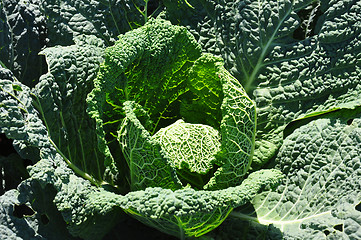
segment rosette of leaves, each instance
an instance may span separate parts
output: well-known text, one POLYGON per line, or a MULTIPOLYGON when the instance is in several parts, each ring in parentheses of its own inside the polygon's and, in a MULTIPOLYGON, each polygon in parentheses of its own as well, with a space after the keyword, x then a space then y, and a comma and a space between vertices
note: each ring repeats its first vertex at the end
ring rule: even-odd
POLYGON ((8 207, 2 209, 3 214, 0 223, 4 228, 0 235, 9 238, 25 233, 31 237, 38 234, 53 239, 53 226, 59 226, 58 230, 66 228, 73 237, 85 239, 102 239, 118 223, 124 228, 123 222, 130 218, 124 212, 146 224, 167 233, 181 238, 201 236, 220 225, 235 208, 250 202, 262 189, 269 189, 278 184, 282 175, 278 170, 264 170, 247 175, 253 154, 256 119, 255 107, 238 82, 224 69, 222 60, 209 54, 202 54, 200 47, 192 36, 184 27, 174 26, 168 21, 156 19, 147 22, 144 26, 120 36, 115 45, 106 49, 103 41, 98 38, 81 35, 74 39, 75 45, 50 47, 42 51, 47 62, 49 71, 40 78, 38 84, 31 89, 18 81, 9 69, 0 68, 0 131, 13 140, 13 144, 20 156, 31 160, 35 164, 28 168, 29 178, 22 182, 16 190, 0 198, 8 207), (30 205, 36 214, 28 221, 22 219, 18 221, 12 210, 11 203, 30 205), (45 215, 50 222, 45 227, 41 222, 45 215))
POLYGON ((233 209, 248 202, 262 188, 276 185, 281 177, 280 172, 273 170, 264 170, 256 172, 245 178, 252 159, 255 137, 256 115, 255 106, 237 80, 224 69, 222 59, 209 54, 202 54, 201 49, 191 34, 183 27, 175 26, 164 20, 158 19, 150 21, 144 26, 120 36, 115 45, 105 50, 105 61, 101 64, 98 76, 94 82, 95 87, 88 96, 89 113, 96 120, 99 146, 108 157, 107 161, 115 176, 128 183, 129 188, 120 191, 130 191, 120 203, 123 210, 141 221, 162 231, 182 238, 192 236, 198 237, 212 230, 222 223, 233 209), (117 173, 121 168, 122 174, 117 173))

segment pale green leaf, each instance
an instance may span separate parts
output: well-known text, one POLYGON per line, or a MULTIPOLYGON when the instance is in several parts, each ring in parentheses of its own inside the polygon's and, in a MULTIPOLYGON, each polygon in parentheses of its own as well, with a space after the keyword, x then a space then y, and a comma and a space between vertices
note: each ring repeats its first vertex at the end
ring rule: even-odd
POLYGON ((356 239, 360 237, 360 225, 361 213, 358 209, 361 202, 361 172, 360 168, 361 160, 361 119, 354 113, 345 111, 341 112, 313 121, 297 129, 286 138, 276 159, 276 168, 282 171, 286 176, 285 181, 273 192, 259 194, 253 201, 259 222, 265 224, 272 224, 280 229, 285 235, 285 239, 326 239, 356 239))

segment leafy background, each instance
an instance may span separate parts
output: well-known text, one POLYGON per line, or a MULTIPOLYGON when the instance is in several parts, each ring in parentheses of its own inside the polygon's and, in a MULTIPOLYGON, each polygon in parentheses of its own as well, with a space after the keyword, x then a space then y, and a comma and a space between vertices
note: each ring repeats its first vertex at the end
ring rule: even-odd
MULTIPOLYGON (((249 95, 257 102, 259 119, 257 148, 253 168, 275 166, 287 174, 287 179, 276 191, 260 194, 248 208, 238 209, 218 228, 203 238, 226 239, 238 239, 240 235, 251 239, 280 239, 280 227, 288 239, 303 239, 306 235, 310 239, 359 239, 361 218, 359 158, 360 154, 360 107, 361 23, 361 2, 353 0, 329 1, 296 0, 292 1, 147 1, 84 1, 0 0, 0 64, 12 72, 16 78, 29 87, 33 87, 41 81, 43 88, 51 87, 65 94, 73 82, 68 82, 65 72, 56 68, 56 61, 46 64, 45 57, 53 54, 50 50, 37 55, 45 47, 74 45, 83 36, 97 36, 103 43, 92 42, 94 48, 113 45, 118 35, 142 25, 150 14, 158 15, 161 9, 167 9, 161 15, 176 24, 185 25, 201 44, 205 51, 223 57, 226 67, 247 88, 249 95), (47 69, 52 69, 61 80, 50 86, 52 75, 47 69), (257 223, 254 213, 258 213, 260 223, 275 223, 268 226, 257 223)), ((1 221, 15 223, 18 227, 11 230, 25 239, 27 235, 38 234, 36 239, 57 239, 56 234, 67 232, 65 222, 52 203, 55 192, 50 188, 43 189, 34 182, 19 185, 28 175, 26 168, 39 160, 39 154, 32 148, 10 140, 0 134, 0 197, 2 216, 12 216, 1 221), (18 196, 15 188, 29 194, 18 196), (31 207, 28 202, 35 197, 31 207)), ((130 239, 173 239, 128 217, 105 237, 105 239, 119 239, 125 236, 130 239)), ((57 105, 70 101, 80 101, 69 96, 51 104, 57 105)), ((89 69, 95 67, 98 55, 95 51, 88 53, 94 58, 93 65, 84 66, 89 69)), ((74 61, 70 55, 66 60, 71 72, 74 61)), ((71 73, 82 79, 81 71, 71 73)), ((2 70, 1 79, 7 79, 7 74, 2 70)), ((66 239, 77 239, 68 235, 66 239)), ((75 49, 66 49, 71 53, 75 49)), ((50 96, 44 96, 43 102, 50 96)))

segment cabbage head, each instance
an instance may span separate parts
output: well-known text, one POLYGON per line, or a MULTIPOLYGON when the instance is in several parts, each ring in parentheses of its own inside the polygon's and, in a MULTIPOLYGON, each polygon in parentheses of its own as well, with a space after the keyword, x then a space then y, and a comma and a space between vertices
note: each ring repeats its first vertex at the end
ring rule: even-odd
POLYGON ((204 53, 191 34, 183 27, 175 26, 162 19, 153 19, 143 26, 120 36, 115 45, 107 48, 105 54, 105 59, 94 82, 95 87, 88 96, 89 113, 96 121, 100 148, 107 156, 108 172, 117 187, 125 194, 122 209, 144 223, 165 232, 179 237, 200 236, 218 227, 234 208, 246 203, 263 188, 273 186, 280 180, 281 174, 274 170, 264 170, 252 173, 246 178, 252 159, 254 149, 256 121, 256 111, 255 106, 238 81, 224 68, 222 58, 204 53))

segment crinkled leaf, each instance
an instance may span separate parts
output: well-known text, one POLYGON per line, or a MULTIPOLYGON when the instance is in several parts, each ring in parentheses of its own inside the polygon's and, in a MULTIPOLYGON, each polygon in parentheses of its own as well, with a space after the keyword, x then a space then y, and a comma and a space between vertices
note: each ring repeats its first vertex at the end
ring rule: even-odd
MULTIPOLYGON (((157 128, 178 118, 177 111, 179 107, 178 98, 187 91, 186 86, 186 71, 195 59, 200 56, 200 48, 185 28, 174 26, 166 21, 153 19, 144 26, 129 32, 121 36, 119 41, 114 46, 107 48, 105 55, 105 62, 101 65, 99 74, 94 83, 95 87, 88 96, 89 113, 96 121, 100 149, 107 154, 110 159, 113 155, 117 162, 125 162, 124 158, 116 153, 116 149, 121 149, 115 140, 119 126, 124 118, 123 103, 127 100, 135 101, 146 110, 150 118, 144 126, 152 134, 157 128)), ((128 168, 124 165, 123 169, 128 168)))
MULTIPOLYGON (((149 116, 149 120, 141 120, 141 124, 153 135, 159 129, 167 126, 179 119, 184 118, 185 122, 196 124, 206 124, 220 131, 221 139, 221 148, 213 153, 213 158, 219 158, 207 164, 209 168, 213 167, 213 163, 220 166, 206 188, 211 189, 217 189, 237 185, 248 170, 252 157, 254 146, 255 124, 255 111, 253 102, 248 98, 241 85, 224 69, 222 60, 207 54, 200 55, 200 50, 194 39, 184 28, 171 25, 169 22, 159 19, 150 21, 144 26, 121 36, 119 41, 112 47, 107 48, 105 62, 101 66, 98 77, 95 82, 95 89, 89 94, 88 99, 90 114, 96 119, 100 133, 104 130, 105 136, 100 135, 100 147, 106 149, 109 145, 111 153, 114 147, 111 142, 124 116, 122 105, 124 101, 131 100, 141 105, 149 116), (106 140, 111 143, 106 147, 106 140)), ((134 152, 129 149, 122 150, 126 152, 134 152)), ((196 145, 192 149, 199 149, 196 145)), ((204 174, 210 169, 203 171, 204 174)))
POLYGON ((152 137, 158 141, 161 145, 161 147, 166 154, 172 160, 168 163, 174 168, 179 169, 185 169, 195 173, 204 174, 208 172, 213 166, 217 160, 215 157, 215 153, 219 153, 221 144, 220 139, 219 132, 210 126, 202 124, 193 124, 187 123, 180 119, 167 127, 161 129, 155 134, 152 137))
POLYGON ((0 197, 0 235, 2 239, 34 239, 38 240, 52 239, 57 240, 64 239, 74 240, 79 239, 73 237, 67 232, 66 225, 60 213, 56 209, 50 196, 54 196, 54 190, 51 191, 51 186, 44 189, 35 184, 28 185, 24 182, 19 186, 18 190, 10 190, 0 197), (34 208, 35 205, 38 208, 34 208))
POLYGON ((11 41, 11 33, 10 26, 7 20, 7 14, 5 10, 3 2, 0 2, 0 32, 2 33, 0 36, 0 51, 1 55, 0 62, 1 60, 1 65, 6 65, 10 66, 11 58, 11 52, 12 48, 11 41))
MULTIPOLYGON (((13 189, 5 193, 4 195, 0 196, 0 236, 4 239, 37 239, 35 240, 46 239, 38 233, 39 221, 38 223, 37 219, 31 216, 23 217, 19 217, 14 213, 16 205, 20 205, 18 198, 19 192, 13 189)), ((33 216, 33 212, 29 206, 25 207, 30 209, 29 213, 33 216)))
POLYGON ((187 26, 193 32, 197 32, 196 36, 203 49, 222 56, 225 60, 225 66, 245 87, 247 91, 257 104, 258 111, 257 141, 254 160, 256 168, 264 162, 275 155, 282 142, 282 132, 286 125, 293 120, 309 115, 313 115, 341 108, 353 108, 360 105, 360 66, 361 6, 360 1, 319 1, 319 4, 313 0, 281 1, 216 1, 209 0, 205 1, 188 1, 194 8, 190 9, 184 1, 164 1, 168 11, 167 17, 174 23, 187 26), (305 21, 313 21, 309 26, 310 30, 305 29, 305 21), (306 14, 309 9, 317 13, 306 14), (305 32, 300 40, 300 32, 305 32))
POLYGON ((31 159, 34 163, 40 159, 39 149, 42 147, 50 147, 47 132, 42 122, 38 117, 38 113, 32 104, 32 100, 29 87, 26 86, 17 81, 10 70, 0 67, 0 132, 5 133, 8 138, 14 139, 13 143, 18 152, 22 157, 31 159))
MULTIPOLYGON (((39 82, 33 90, 35 97, 34 104, 37 108, 51 138, 57 147, 67 159, 83 171, 91 175, 99 181, 105 180, 106 176, 104 163, 105 159, 104 154, 99 151, 97 147, 97 138, 95 128, 95 123, 88 115, 86 111, 86 97, 93 87, 93 80, 96 76, 100 63, 103 59, 104 46, 102 41, 94 37, 81 36, 75 39, 76 44, 65 47, 60 46, 45 49, 42 53, 46 56, 49 68, 49 72, 41 77, 39 82)), ((115 173, 115 170, 110 173, 114 177, 106 180, 113 182, 115 173)))
MULTIPOLYGON (((216 57, 210 54, 203 54, 194 63, 189 71, 188 78, 189 91, 193 94, 191 99, 187 98, 182 99, 181 114, 185 120, 194 123, 199 123, 208 124, 219 131, 220 139, 220 150, 213 153, 215 159, 210 161, 209 165, 214 164, 220 166, 214 173, 214 177, 211 178, 204 188, 207 189, 220 189, 239 184, 248 170, 252 160, 253 155, 256 123, 256 115, 255 106, 252 100, 248 97, 240 83, 223 67, 223 61, 216 57)), ((198 150, 198 143, 191 147, 198 150)), ((198 154, 202 155, 206 151, 202 149, 198 154)))
POLYGON ((175 171, 168 162, 170 161, 161 152, 161 146, 159 142, 153 139, 149 133, 138 119, 137 112, 143 112, 140 105, 133 102, 128 101, 124 103, 124 108, 126 115, 121 126, 118 134, 119 142, 128 165, 130 174, 130 178, 131 190, 143 190, 148 187, 160 187, 172 189, 176 189, 182 187, 176 175, 175 171))
MULTIPOLYGON (((119 208, 107 200, 102 204, 94 205, 87 202, 91 202, 90 195, 93 194, 99 195, 104 192, 104 194, 112 194, 106 190, 93 186, 89 181, 81 177, 76 176, 73 170, 70 169, 62 157, 61 157, 52 146, 49 148, 41 148, 43 159, 33 166, 29 167, 30 177, 26 184, 30 184, 31 188, 35 189, 33 185, 39 184, 45 192, 47 187, 50 187, 55 195, 49 194, 45 196, 43 201, 49 201, 49 198, 55 205, 57 209, 61 214, 67 225, 67 229, 71 235, 85 239, 101 239, 117 222, 123 215, 119 208)), ((35 202, 35 207, 39 207, 39 202, 35 202)), ((121 198, 122 195, 113 194, 121 198)), ((35 195, 36 199, 40 198, 35 195)), ((32 199, 30 195, 29 199, 32 199)))
POLYGON ((102 209, 105 211, 114 206, 120 206, 125 211, 144 223, 148 225, 156 228, 163 232, 179 237, 200 236, 210 231, 215 228, 224 221, 232 209, 248 202, 254 197, 256 193, 264 189, 268 189, 277 185, 283 176, 276 170, 262 170, 252 174, 238 186, 216 191, 199 191, 189 188, 173 191, 169 189, 158 188, 148 188, 143 191, 137 191, 131 192, 124 196, 117 195, 109 192, 101 191, 93 192, 89 195, 85 204, 85 208, 94 209, 102 209))
MULTIPOLYGON (((56 195, 54 200, 57 208, 61 213, 67 224, 67 228, 72 235, 81 237, 87 239, 101 239, 117 221, 105 221, 105 218, 116 219, 120 216, 118 211, 105 216, 103 209, 96 208, 90 211, 84 210, 83 202, 88 196, 87 194, 98 191, 97 188, 91 185, 90 181, 96 182, 91 176, 73 167, 78 174, 88 179, 88 180, 79 177, 67 166, 73 164, 59 155, 51 142, 46 128, 40 118, 40 115, 32 104, 34 95, 30 91, 30 89, 13 78, 12 73, 8 70, 0 68, 0 119, 0 131, 6 134, 6 136, 14 140, 17 145, 23 147, 19 149, 21 153, 27 153, 37 149, 37 160, 42 159, 29 168, 30 173, 30 177, 29 181, 36 181, 44 190, 48 184, 55 189, 56 195)), ((54 198, 51 194, 47 194, 48 198, 54 198)), ((32 198, 27 199, 33 203, 32 198)), ((39 195, 34 197, 39 200, 39 195)))
POLYGON ((16 0, 3 0, 0 4, 0 62, 10 69, 19 80, 27 85, 32 87, 37 83, 40 76, 45 72, 46 66, 43 57, 38 55, 41 50, 46 46, 50 46, 61 45, 65 46, 74 44, 73 39, 80 35, 95 36, 102 39, 108 46, 114 42, 118 35, 144 24, 147 18, 146 13, 147 12, 140 10, 146 6, 146 1, 141 0, 131 1, 126 0, 108 1, 82 1, 74 0, 68 1, 16 0))
POLYGON ((337 239, 360 238, 361 214, 358 208, 361 201, 361 189, 360 182, 361 172, 360 168, 361 160, 361 121, 359 112, 355 117, 355 112, 340 111, 339 113, 328 115, 321 119, 315 120, 297 129, 286 138, 276 159, 276 167, 286 175, 285 181, 275 191, 258 195, 253 201, 259 221, 264 224, 272 224, 279 228, 285 235, 285 239, 318 239, 327 237, 337 239))
MULTIPOLYGON (((95 119, 102 118, 99 123, 105 124, 106 133, 112 132, 112 129, 116 129, 124 115, 121 109, 124 101, 129 100, 135 101, 143 106, 150 116, 150 121, 154 124, 147 127, 153 134, 159 125, 158 121, 172 117, 172 107, 179 108, 176 104, 177 98, 188 90, 185 88, 186 80, 186 71, 200 55, 200 49, 193 38, 184 28, 172 25, 168 22, 163 20, 156 20, 152 19, 145 26, 122 35, 114 46, 107 48, 105 56, 105 62, 101 66, 99 75, 95 82, 95 88, 89 96, 90 113, 95 119)), ((111 134, 116 136, 116 131, 111 134)))
MULTIPOLYGON (((188 1, 181 0, 177 1, 167 0, 162 1, 166 7, 163 17, 170 20, 175 24, 175 22, 184 26, 188 29, 201 45, 204 52, 211 53, 218 56, 221 56, 221 50, 219 45, 217 28, 214 27, 214 22, 215 6, 217 6, 218 2, 210 0, 206 1, 202 0, 198 1, 186 0, 188 1), (190 5, 186 4, 189 3, 190 5)), ((232 4, 230 0, 230 4, 232 4)), ((235 26, 233 22, 233 26, 235 26)))
POLYGON ((214 173, 215 177, 210 180, 209 186, 205 187, 210 189, 215 188, 220 189, 239 184, 242 178, 247 172, 251 164, 253 157, 253 153, 255 145, 256 123, 256 111, 254 103, 248 96, 243 88, 235 78, 222 66, 217 73, 217 75, 220 79, 222 84, 223 98, 221 109, 222 111, 222 119, 220 128, 221 140, 221 153, 217 156, 222 159, 222 166, 214 173))
POLYGON ((127 0, 107 0, 103 1, 99 0, 72 0, 68 1, 62 0, 48 0, 41 3, 41 9, 43 13, 47 18, 48 35, 51 46, 60 45, 72 45, 75 37, 80 35, 95 36, 103 40, 108 46, 112 44, 119 35, 144 24, 145 20, 144 14, 140 9, 145 6, 145 0, 137 0, 133 1, 127 0))
POLYGON ((264 170, 251 174, 240 186, 214 191, 196 191, 190 188, 173 191, 169 189, 155 188, 148 188, 143 191, 137 191, 131 192, 124 196, 91 186, 89 182, 74 175, 65 165, 59 155, 47 154, 48 158, 41 161, 31 168, 31 173, 32 178, 44 184, 52 184, 58 192, 54 201, 68 224, 68 229, 73 235, 88 239, 98 239, 110 229, 116 221, 121 216, 119 210, 121 208, 146 224, 165 232, 179 237, 184 236, 199 236, 211 230, 219 225, 233 208, 247 203, 260 191, 277 185, 283 176, 276 170, 264 170), (58 166, 55 170, 54 165, 58 166))
POLYGON ((41 0, 35 0, 28 1, 24 0, 2 0, 0 4, 0 64, 3 64, 14 73, 18 80, 31 87, 36 84, 45 67, 44 59, 38 55, 39 51, 46 45, 46 18, 41 12, 39 7, 41 0))

